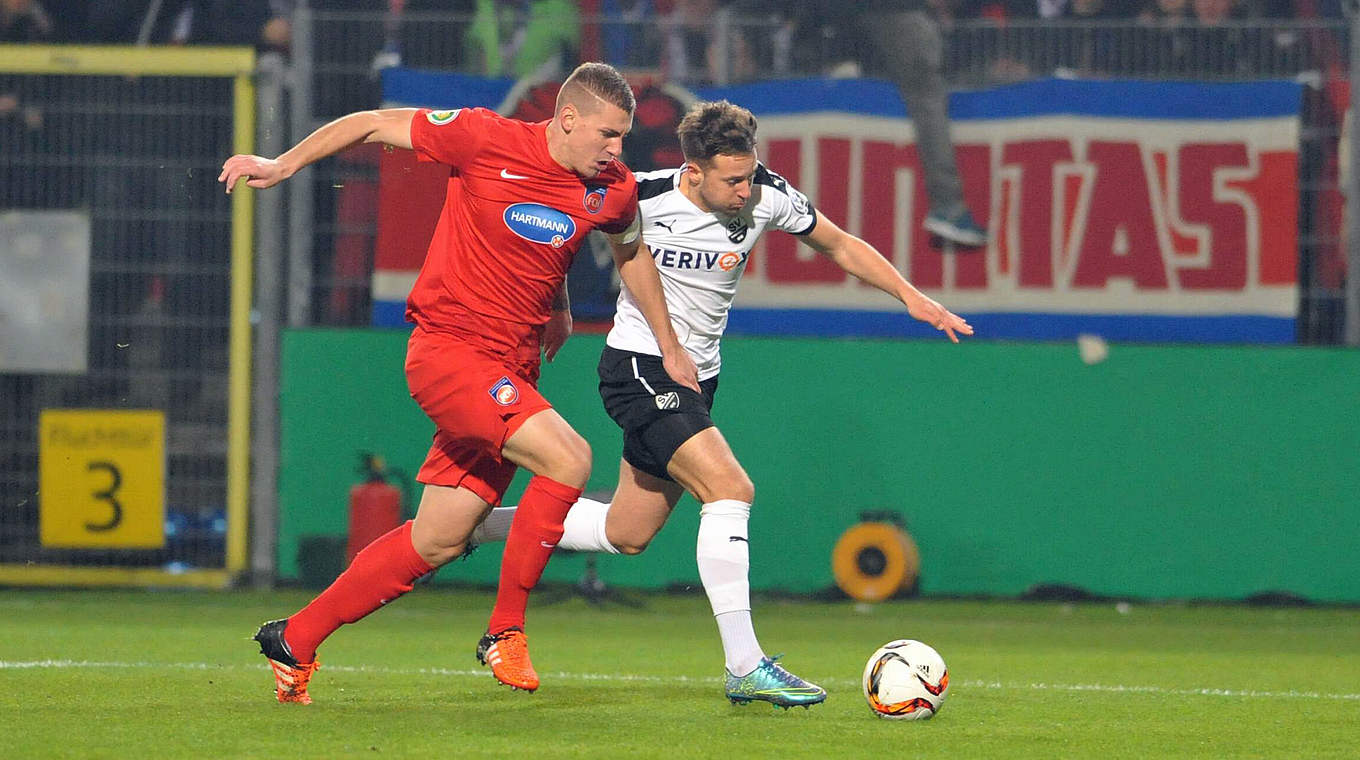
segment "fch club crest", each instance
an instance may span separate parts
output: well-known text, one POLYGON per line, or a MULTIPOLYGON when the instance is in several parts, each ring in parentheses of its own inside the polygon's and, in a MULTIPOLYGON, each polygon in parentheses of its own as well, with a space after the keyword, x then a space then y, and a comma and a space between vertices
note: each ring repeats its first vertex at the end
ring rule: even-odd
POLYGON ((583 204, 586 210, 592 214, 596 214, 602 209, 607 190, 606 186, 587 186, 583 200, 583 204))
POLYGON ((489 392, 496 403, 502 406, 509 406, 517 402, 519 397, 518 390, 508 376, 504 376, 490 388, 489 392))

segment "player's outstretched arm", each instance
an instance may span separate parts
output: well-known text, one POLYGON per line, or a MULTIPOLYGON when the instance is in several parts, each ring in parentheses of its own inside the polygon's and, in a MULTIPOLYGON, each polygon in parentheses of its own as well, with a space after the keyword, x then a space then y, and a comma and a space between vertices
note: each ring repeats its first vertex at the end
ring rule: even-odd
POLYGON ((635 237, 629 242, 621 242, 611 235, 610 244, 620 277, 634 298, 657 339, 662 354, 663 366, 674 381, 701 393, 697 378, 697 367, 678 339, 671 322, 658 271, 651 255, 639 255, 641 248, 640 237, 635 237))
POLYGON ((896 268, 873 247, 863 240, 844 231, 817 211, 816 224, 811 232, 803 238, 805 242, 829 258, 846 272, 900 300, 913 318, 931 325, 947 334, 951 341, 958 343, 958 334, 973 335, 973 329, 967 322, 918 290, 907 281, 896 268))
POLYGON ((411 121, 418 109, 402 108, 357 112, 337 119, 319 128, 292 148, 275 159, 270 159, 255 155, 237 154, 226 160, 218 180, 225 183, 227 193, 231 193, 237 181, 244 178, 249 187, 260 189, 270 187, 290 177, 303 167, 359 142, 379 142, 408 149, 412 147, 410 135, 411 121))

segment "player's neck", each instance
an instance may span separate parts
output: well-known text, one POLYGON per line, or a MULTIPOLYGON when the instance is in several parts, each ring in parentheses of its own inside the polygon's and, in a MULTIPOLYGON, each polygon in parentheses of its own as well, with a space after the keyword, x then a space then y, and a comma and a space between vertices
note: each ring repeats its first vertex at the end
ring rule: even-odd
POLYGON ((715 213, 704 200, 696 185, 691 184, 688 179, 689 168, 682 169, 679 185, 679 189, 682 195, 686 198, 701 211, 705 213, 715 213))
POLYGON ((566 135, 562 130, 555 118, 547 123, 546 134, 546 142, 549 155, 554 162, 565 170, 576 174, 580 174, 566 159, 567 152, 566 135))

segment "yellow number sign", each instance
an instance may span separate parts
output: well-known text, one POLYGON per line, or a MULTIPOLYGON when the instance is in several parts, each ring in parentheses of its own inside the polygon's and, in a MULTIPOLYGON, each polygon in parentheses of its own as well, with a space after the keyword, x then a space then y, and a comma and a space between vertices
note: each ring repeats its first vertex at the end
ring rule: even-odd
POLYGON ((40 541, 45 548, 161 548, 164 544, 165 425, 163 412, 152 410, 44 410, 40 417, 40 541))

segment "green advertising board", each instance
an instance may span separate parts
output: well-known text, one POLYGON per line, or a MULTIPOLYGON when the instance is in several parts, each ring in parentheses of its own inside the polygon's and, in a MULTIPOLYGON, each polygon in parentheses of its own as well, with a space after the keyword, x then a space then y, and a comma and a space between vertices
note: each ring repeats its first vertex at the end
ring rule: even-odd
MULTIPOLYGON (((1360 601, 1360 418, 1360 352, 1299 348, 1114 346, 1103 363, 1085 364, 1072 344, 730 338, 724 342, 724 374, 713 415, 757 486, 751 526, 752 587, 808 593, 832 587, 830 555, 837 538, 867 510, 897 511, 922 552, 920 591, 926 595, 1019 594, 1039 584, 1066 584, 1100 594, 1148 598, 1240 598, 1264 591, 1285 591, 1318 601, 1360 601)), ((289 330, 283 342, 279 557, 280 577, 297 579, 299 543, 307 536, 343 536, 347 529, 347 501, 361 452, 379 453, 393 468, 415 474, 434 429, 408 395, 403 374, 404 330, 289 330)), ((609 491, 616 479, 621 437, 597 400, 595 366, 603 338, 576 335, 543 374, 542 391, 592 445, 596 464, 588 489, 609 491)), ((610 585, 645 588, 699 585, 693 557, 698 506, 687 496, 654 544, 640 557, 601 556, 599 574, 610 585)), ((502 545, 496 544, 442 570, 440 579, 494 584, 502 545)), ((544 578, 572 582, 582 573, 582 557, 559 554, 544 578)), ((522 472, 506 501, 512 504, 527 479, 522 472)))

